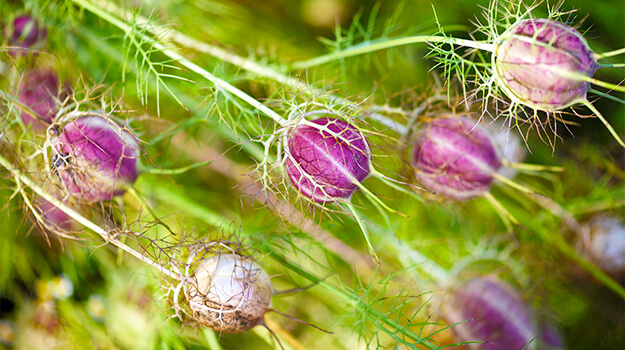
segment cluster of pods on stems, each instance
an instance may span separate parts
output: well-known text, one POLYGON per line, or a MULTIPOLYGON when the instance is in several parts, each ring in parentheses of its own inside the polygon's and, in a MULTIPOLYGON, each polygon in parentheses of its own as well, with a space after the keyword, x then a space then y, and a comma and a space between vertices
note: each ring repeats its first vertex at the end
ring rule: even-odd
MULTIPOLYGON (((485 197, 510 230, 520 222, 490 192, 492 183, 502 183, 520 191, 535 204, 560 217, 578 237, 579 253, 570 253, 570 245, 557 243, 618 293, 624 290, 613 282, 625 266, 622 225, 610 219, 597 219, 584 226, 554 201, 515 181, 516 170, 556 170, 560 168, 520 164, 526 154, 518 132, 528 123, 537 130, 546 130, 539 117, 560 119, 563 113, 581 104, 603 122, 618 144, 625 147, 622 138, 588 98, 589 90, 605 97, 609 94, 591 89, 593 85, 623 93, 623 87, 592 78, 598 68, 610 66, 600 60, 623 52, 594 53, 581 32, 554 19, 533 19, 531 9, 513 16, 514 22, 502 31, 494 21, 485 27, 490 37, 484 42, 452 38, 441 30, 440 34, 373 41, 314 59, 289 63, 275 70, 252 60, 241 60, 223 50, 204 47, 208 53, 251 72, 299 90, 312 88, 285 75, 283 71, 313 68, 328 62, 410 43, 426 42, 432 45, 432 53, 447 72, 455 70, 466 92, 466 77, 459 67, 469 67, 475 75, 475 89, 463 95, 464 103, 476 98, 484 104, 479 112, 450 112, 458 106, 415 114, 404 124, 378 112, 380 108, 329 94, 305 96, 312 107, 302 111, 295 102, 281 114, 224 79, 179 54, 172 42, 183 45, 191 40, 174 31, 165 46, 157 27, 148 25, 138 16, 132 26, 122 10, 105 1, 102 6, 87 0, 74 0, 74 4, 122 30, 133 42, 138 55, 148 46, 175 64, 209 82, 237 108, 254 110, 253 118, 266 118, 275 132, 268 135, 247 135, 261 147, 255 160, 265 189, 279 187, 271 183, 277 176, 284 185, 277 194, 293 194, 312 211, 329 211, 356 222, 376 263, 384 265, 375 250, 375 240, 393 241, 392 235, 374 239, 369 231, 380 225, 363 217, 354 202, 367 200, 389 222, 386 211, 404 216, 363 183, 374 177, 403 194, 422 201, 464 201, 485 197), (393 155, 411 173, 403 178, 378 171, 375 138, 399 133, 410 156, 393 155), (505 119, 513 129, 491 123, 488 116, 505 119), (458 55, 455 48, 464 46, 471 55, 458 55), (488 51, 489 59, 475 53, 479 50, 488 51), (380 121, 387 129, 369 127, 380 121)), ((45 224, 53 224, 58 232, 74 230, 76 221, 175 281, 173 302, 177 313, 182 312, 219 333, 243 333, 258 325, 265 325, 265 314, 272 311, 272 296, 276 294, 269 275, 254 257, 229 249, 214 249, 218 243, 182 254, 189 258, 179 265, 164 263, 140 253, 74 210, 71 205, 93 206, 114 201, 129 192, 143 203, 158 224, 164 225, 134 186, 144 167, 142 145, 133 129, 110 110, 80 106, 53 70, 32 69, 23 74, 16 88, 18 96, 9 100, 17 106, 23 130, 40 136, 49 184, 40 184, 2 155, 0 162, 16 181, 28 185, 40 198, 37 214, 45 224)), ((441 314, 452 327, 458 341, 485 341, 470 346, 480 349, 556 349, 565 347, 561 336, 552 325, 539 323, 524 299, 512 287, 494 277, 479 277, 452 286, 446 278, 437 278, 438 286, 447 289, 449 300, 441 314)), ((16 60, 29 60, 44 45, 48 30, 30 15, 15 18, 5 33, 16 60)), ((496 13, 499 2, 493 1, 488 10, 496 13)))

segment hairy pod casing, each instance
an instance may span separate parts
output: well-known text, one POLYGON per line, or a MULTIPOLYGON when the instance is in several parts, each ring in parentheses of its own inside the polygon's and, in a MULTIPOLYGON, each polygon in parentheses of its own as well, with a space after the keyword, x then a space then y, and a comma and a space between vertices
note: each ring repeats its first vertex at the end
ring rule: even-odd
POLYGON ((21 113, 21 118, 24 124, 31 125, 34 130, 44 130, 52 122, 57 110, 56 98, 58 97, 59 87, 58 88, 59 81, 57 76, 54 72, 45 70, 46 71, 29 71, 22 80, 19 87, 19 101, 34 111, 41 119, 40 121, 26 112, 21 113))
POLYGON ((25 15, 15 18, 10 28, 8 28, 9 43, 13 46, 17 46, 23 48, 31 48, 46 38, 47 34, 47 30, 45 27, 41 28, 39 23, 36 19, 29 15, 25 15))
POLYGON ((204 260, 197 266, 194 272, 194 283, 187 288, 187 299, 196 319, 217 332, 234 334, 244 332, 261 323, 264 315, 271 306, 271 300, 273 289, 269 276, 260 265, 251 258, 235 254, 220 254, 204 260))
POLYGON ((453 118, 439 118, 428 124, 422 126, 422 130, 417 134, 412 157, 412 164, 417 180, 426 188, 448 198, 456 200, 467 200, 488 192, 494 175, 502 165, 497 152, 494 148, 489 135, 471 120, 465 117, 453 118))
POLYGON ((601 268, 608 273, 625 282, 625 223, 618 219, 604 215, 598 215, 582 226, 580 234, 580 239, 582 247, 584 253, 601 268))
POLYGON ((140 153, 140 149, 137 139, 128 131, 112 121, 97 115, 93 115, 67 121, 59 128, 54 127, 49 130, 53 135, 50 141, 54 154, 52 159, 54 170, 60 177, 64 186, 73 197, 85 203, 92 203, 104 200, 108 200, 115 196, 123 194, 128 186, 133 184, 138 176, 138 165, 140 153))
POLYGON ((349 199, 360 183, 371 174, 371 152, 368 144, 363 134, 356 128, 347 122, 339 119, 329 118, 321 118, 308 122, 315 125, 300 124, 289 131, 285 149, 286 159, 286 171, 291 182, 303 195, 317 202, 322 203, 349 199))
POLYGON ((446 317, 449 323, 465 322, 452 327, 460 341, 485 341, 486 343, 468 345, 473 349, 496 350, 508 350, 535 349, 534 345, 537 340, 539 333, 535 326, 531 310, 518 293, 509 285, 494 278, 486 277, 480 277, 469 280, 456 289, 446 309, 446 317))
POLYGON ((584 78, 592 76, 598 67, 594 55, 584 37, 573 27, 548 19, 529 19, 518 22, 501 35, 495 46, 493 61, 496 81, 502 90, 513 102, 539 110, 550 112, 560 110, 585 100, 589 84, 584 78))

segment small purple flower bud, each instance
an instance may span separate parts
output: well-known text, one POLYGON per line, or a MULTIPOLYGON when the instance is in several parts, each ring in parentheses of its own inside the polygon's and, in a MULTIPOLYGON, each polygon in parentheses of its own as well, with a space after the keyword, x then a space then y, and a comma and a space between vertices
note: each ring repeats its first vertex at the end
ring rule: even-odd
POLYGON ((582 226, 580 238, 584 253, 601 268, 608 273, 621 279, 625 273, 625 223, 615 218, 599 215, 590 220, 589 222, 582 226))
POLYGON ((34 18, 29 15, 25 15, 16 18, 13 22, 12 27, 8 29, 9 42, 13 46, 17 46, 28 49, 34 46, 39 42, 45 40, 47 33, 47 28, 40 28, 39 22, 34 18))
POLYGON ((584 76, 591 77, 598 68, 594 55, 583 36, 572 27, 549 19, 528 19, 515 24, 502 34, 496 46, 493 62, 497 82, 506 95, 514 102, 537 109, 547 111, 561 110, 586 99, 589 83, 583 80, 584 76))
POLYGON ((469 345, 472 349, 506 350, 534 349, 533 343, 537 342, 538 332, 533 322, 531 310, 512 287, 496 279, 488 277, 481 277, 470 280, 459 287, 454 293, 445 316, 451 324, 466 321, 452 328, 460 341, 483 341, 487 343, 469 345))
POLYGON ((423 130, 418 133, 413 154, 412 163, 418 181, 426 188, 439 194, 454 200, 467 200, 488 192, 493 176, 501 166, 501 162, 488 134, 472 121, 464 116, 459 118, 440 118, 427 125, 423 125, 423 130))
MULTIPOLYGON (((113 122, 102 117, 94 115, 80 118, 66 122, 56 136, 51 137, 51 144, 54 154, 52 161, 55 169, 69 193, 80 200, 89 203, 110 199, 115 196, 123 194, 128 186, 133 184, 138 176, 138 159, 140 155, 140 150, 138 142, 132 134, 113 122)), ((50 129, 52 135, 58 131, 50 129)))
POLYGON ((343 120, 331 118, 323 118, 309 121, 317 126, 301 124, 290 131, 286 146, 286 171, 293 185, 305 196, 317 202, 324 203, 344 199, 349 199, 358 187, 358 182, 362 182, 371 172, 371 151, 365 138, 359 130, 343 120))
POLYGON ((57 110, 56 98, 58 97, 58 77, 53 71, 30 71, 24 77, 19 87, 19 101, 30 108, 37 113, 41 120, 38 119, 25 112, 20 115, 24 124, 31 125, 34 130, 44 130, 52 122, 57 110))

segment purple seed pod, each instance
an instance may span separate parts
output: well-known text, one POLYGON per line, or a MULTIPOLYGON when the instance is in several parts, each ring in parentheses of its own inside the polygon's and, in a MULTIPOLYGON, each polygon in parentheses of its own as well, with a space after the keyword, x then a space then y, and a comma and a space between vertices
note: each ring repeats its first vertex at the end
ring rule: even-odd
POLYGON ((464 116, 458 118, 440 118, 427 125, 417 135, 412 160, 412 164, 418 181, 426 188, 439 194, 454 200, 467 200, 481 195, 488 192, 494 175, 502 165, 497 152, 494 148, 489 135, 472 121, 464 116))
POLYGON ((371 153, 368 143, 360 131, 346 121, 332 118, 321 118, 309 122, 316 125, 301 124, 292 129, 289 133, 285 148, 286 160, 286 171, 293 185, 305 196, 317 202, 322 203, 349 199, 360 183, 371 174, 371 153))
POLYGON ((45 27, 41 28, 38 21, 30 15, 26 15, 15 18, 12 26, 8 30, 9 43, 13 46, 18 46, 26 49, 31 48, 46 38, 47 30, 45 27))
POLYGON ((549 112, 563 109, 585 100, 589 83, 583 80, 584 77, 591 77, 598 68, 594 55, 583 36, 572 27, 549 19, 529 19, 518 22, 503 33, 496 44, 493 60, 496 81, 505 94, 514 102, 536 109, 549 112))
POLYGON ((217 332, 233 334, 244 332, 263 322, 263 316, 270 309, 273 287, 269 276, 260 265, 250 258, 235 254, 221 254, 202 261, 197 267, 193 275, 195 282, 189 286, 186 292, 187 299, 196 319, 217 332))
POLYGON ((602 215, 600 215, 593 218, 587 223, 582 226, 579 239, 584 253, 601 268, 611 275, 618 277, 622 279, 625 273, 625 223, 615 218, 602 215))
POLYGON ((54 153, 52 160, 54 169, 60 177, 64 186, 71 195, 84 202, 91 203, 110 199, 115 196, 123 194, 128 186, 133 184, 138 176, 138 159, 140 155, 140 150, 138 142, 132 134, 113 122, 97 115, 92 115, 68 121, 59 128, 50 128, 52 136, 49 141, 54 153))
POLYGON ((29 71, 24 77, 19 86, 19 101, 30 108, 37 113, 41 121, 25 112, 21 113, 21 118, 24 124, 31 125, 34 130, 44 130, 52 122, 57 110, 57 105, 56 100, 59 91, 58 84, 58 77, 53 71, 29 71))
POLYGON ((509 285, 491 277, 481 277, 470 280, 456 289, 445 312, 448 322, 454 324, 460 322, 465 322, 452 327, 459 341, 485 341, 486 343, 468 345, 471 349, 496 350, 507 350, 536 349, 535 344, 538 332, 535 326, 531 310, 516 291, 509 285))

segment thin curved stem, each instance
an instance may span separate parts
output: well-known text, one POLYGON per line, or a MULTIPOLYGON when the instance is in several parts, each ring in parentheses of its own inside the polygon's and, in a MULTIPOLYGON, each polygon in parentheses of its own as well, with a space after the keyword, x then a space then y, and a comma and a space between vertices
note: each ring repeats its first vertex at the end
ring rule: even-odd
POLYGON ((386 38, 363 43, 344 50, 320 56, 309 60, 297 61, 291 64, 291 67, 295 69, 305 69, 324 64, 333 61, 394 47, 418 43, 444 43, 448 44, 474 48, 486 51, 493 52, 494 48, 493 44, 454 38, 449 38, 442 36, 433 35, 429 36, 416 36, 402 37, 390 39, 386 38))
POLYGON ((593 104, 586 100, 585 99, 582 103, 594 113, 602 122, 620 145, 625 148, 625 143, 621 138, 616 131, 612 126, 604 117, 599 111, 593 104))
POLYGON ((622 49, 619 49, 607 52, 601 53, 595 53, 594 56, 596 60, 608 57, 611 57, 616 56, 621 54, 625 54, 625 48, 620 48, 622 49))

